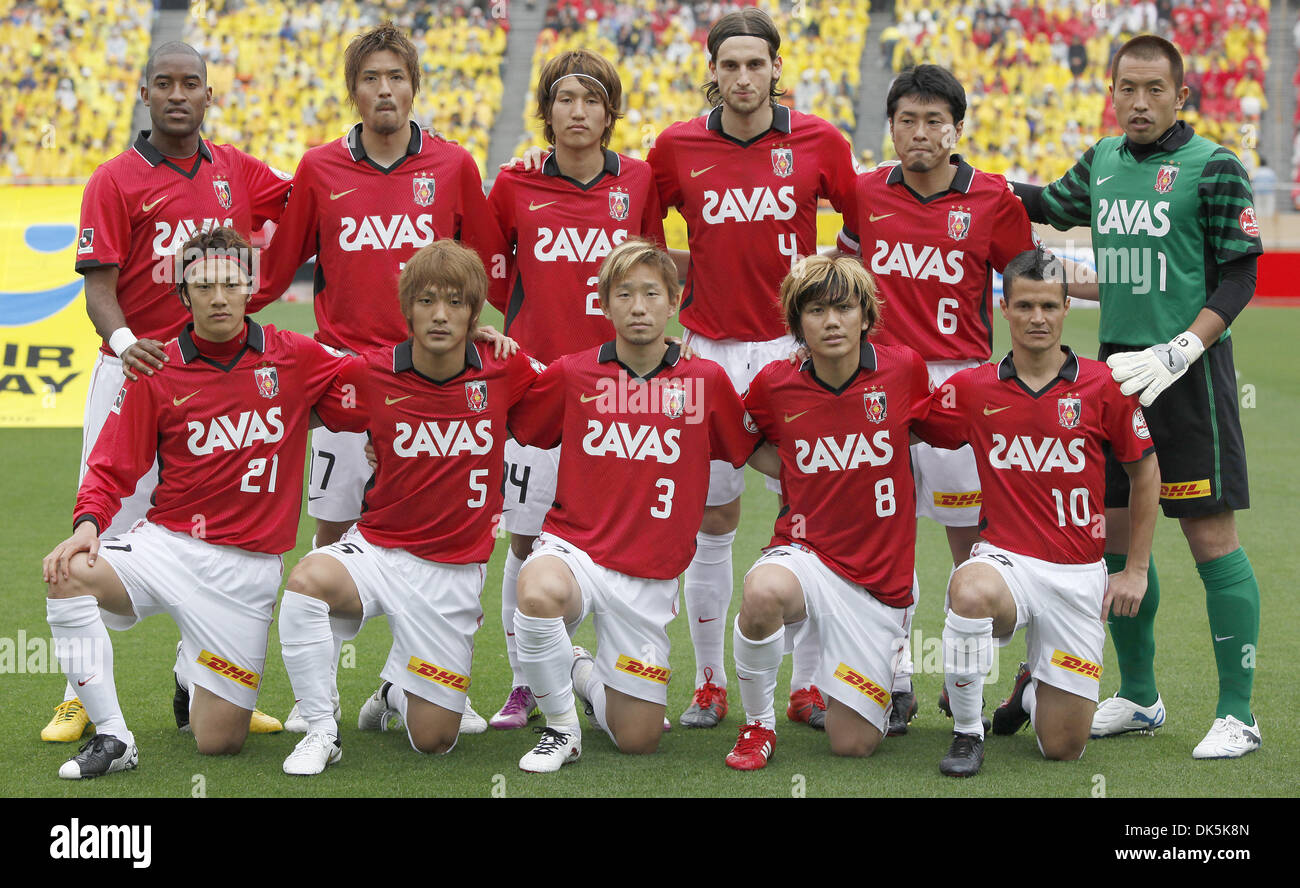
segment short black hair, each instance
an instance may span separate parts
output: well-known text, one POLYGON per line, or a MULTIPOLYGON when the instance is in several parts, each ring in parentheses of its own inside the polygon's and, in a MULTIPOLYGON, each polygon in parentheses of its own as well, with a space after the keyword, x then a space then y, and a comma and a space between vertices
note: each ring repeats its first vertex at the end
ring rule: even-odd
POLYGON ((1002 286, 1003 300, 1009 302, 1013 281, 1020 279, 1033 281, 1060 282, 1063 298, 1068 299, 1068 284, 1064 266, 1060 259, 1039 245, 1035 249, 1022 251, 1008 263, 1002 272, 1003 282, 1002 286))
POLYGON ((962 122, 967 108, 967 98, 963 87, 953 74, 940 66, 929 63, 907 68, 898 74, 890 88, 887 99, 887 119, 892 120, 899 101, 903 98, 915 98, 924 103, 943 101, 949 105, 954 124, 962 122))
POLYGON ((1139 59, 1149 61, 1164 56, 1168 61, 1175 90, 1181 90, 1184 84, 1184 61, 1177 47, 1171 42, 1159 36, 1150 34, 1142 34, 1130 39, 1117 50, 1112 60, 1111 69, 1112 87, 1117 84, 1119 62, 1126 55, 1132 55, 1139 59))
POLYGON ((145 86, 151 83, 157 60, 163 56, 172 55, 187 55, 197 59, 204 84, 207 84, 207 73, 206 62, 201 54, 190 44, 179 41, 171 41, 163 44, 153 51, 148 58, 144 74, 145 86))

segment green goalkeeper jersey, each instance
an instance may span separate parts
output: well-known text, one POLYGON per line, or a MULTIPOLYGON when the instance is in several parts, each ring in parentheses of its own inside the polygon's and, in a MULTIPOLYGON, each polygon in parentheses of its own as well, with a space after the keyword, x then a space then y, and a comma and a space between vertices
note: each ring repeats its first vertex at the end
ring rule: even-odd
POLYGON ((1065 176, 1048 186, 1041 196, 1046 220, 1059 230, 1089 224, 1097 265, 1101 301, 1100 342, 1143 347, 1168 341, 1188 328, 1217 286, 1222 264, 1262 250, 1249 179, 1238 157, 1230 150, 1194 134, 1185 123, 1171 134, 1167 148, 1135 158, 1125 137, 1106 137, 1090 148, 1065 176))

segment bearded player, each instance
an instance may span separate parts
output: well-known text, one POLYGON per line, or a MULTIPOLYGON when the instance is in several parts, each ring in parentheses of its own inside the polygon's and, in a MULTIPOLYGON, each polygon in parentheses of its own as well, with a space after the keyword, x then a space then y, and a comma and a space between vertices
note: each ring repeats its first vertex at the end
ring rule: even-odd
MULTIPOLYGON (((348 97, 362 118, 343 137, 308 151, 299 163, 290 200, 263 262, 264 289, 255 297, 255 306, 278 297, 291 282, 297 269, 314 254, 314 304, 319 342, 353 354, 406 341, 408 331, 396 297, 400 268, 417 250, 439 238, 457 238, 478 249, 485 263, 490 263, 489 249, 496 241, 476 163, 464 148, 423 130, 409 115, 420 85, 421 68, 415 46, 403 32, 385 24, 354 37, 344 55, 344 76, 348 97)), ((365 435, 317 429, 312 436, 308 513, 317 519, 315 545, 334 543, 361 514, 363 488, 371 474, 364 457, 365 435)), ((307 724, 291 711, 285 725, 291 731, 306 731, 307 724)), ((487 728, 482 719, 473 713, 476 731, 487 728)))
POLYGON ((282 553, 294 547, 301 497, 301 468, 311 412, 337 426, 363 406, 349 401, 348 358, 331 354, 313 340, 244 319, 251 286, 252 248, 232 229, 218 228, 190 239, 181 250, 179 295, 193 321, 162 351, 168 371, 126 383, 118 393, 78 493, 73 535, 48 554, 42 567, 48 586, 47 615, 64 675, 77 685, 98 733, 58 773, 66 779, 88 778, 137 767, 138 752, 119 705, 114 679, 113 651, 106 626, 121 631, 154 614, 167 613, 180 627, 176 683, 186 702, 184 714, 202 754, 234 754, 242 748, 262 678, 268 632, 281 577, 282 553), (158 485, 147 518, 120 535, 100 539, 121 503, 156 457, 160 466, 158 485))
MULTIPOLYGON (((615 330, 599 305, 597 286, 600 264, 613 248, 630 236, 641 236, 663 245, 662 215, 650 167, 644 162, 615 153, 606 147, 620 114, 622 86, 615 67, 595 53, 579 50, 560 54, 543 65, 536 88, 536 117, 543 122, 545 138, 554 148, 534 171, 515 166, 499 173, 488 200, 505 241, 506 271, 500 286, 494 286, 494 303, 505 315, 506 332, 539 360, 550 362, 564 354, 585 350, 612 339, 615 330)), ((512 535, 503 573, 501 616, 513 679, 509 697, 488 723, 499 729, 523 728, 537 712, 534 696, 522 678, 513 627, 518 573, 541 531, 543 519, 554 498, 559 451, 522 446, 512 440, 506 443, 505 507, 502 524, 512 535)))
MULTIPOLYGON (((188 44, 169 41, 153 52, 146 67, 139 97, 149 110, 151 129, 140 133, 131 148, 97 168, 83 193, 76 270, 84 276, 87 314, 104 341, 91 373, 84 420, 80 480, 85 477, 90 454, 124 381, 164 370, 164 345, 182 330, 191 318, 175 297, 174 254, 194 233, 224 224, 248 236, 266 221, 279 219, 290 187, 289 177, 235 148, 204 141, 199 132, 213 96, 203 58, 188 44)), ((112 526, 101 528, 105 537, 126 531, 146 514, 157 479, 157 466, 147 468, 114 517, 112 526)), ((89 720, 71 685, 41 736, 42 740, 71 742, 80 738, 89 720)), ((255 711, 251 728, 255 734, 282 730, 279 721, 255 711)))
POLYGON ((537 745, 519 761, 522 771, 553 772, 581 757, 582 733, 574 703, 574 692, 589 708, 590 717, 625 754, 651 753, 658 748, 667 698, 669 642, 666 627, 676 613, 677 579, 692 555, 694 534, 703 511, 710 457, 722 457, 735 466, 743 465, 760 442, 742 426, 743 405, 720 366, 706 360, 681 361, 680 346, 664 343, 664 327, 679 303, 675 265, 668 255, 647 241, 632 238, 615 248, 601 265, 597 297, 615 329, 616 338, 596 348, 565 356, 548 366, 510 422, 512 431, 520 442, 550 448, 563 441, 554 503, 546 517, 539 543, 520 570, 515 628, 521 671, 547 721, 537 745), (598 643, 596 658, 571 644, 567 630, 594 614, 598 643), (591 496, 595 478, 606 495, 591 496))

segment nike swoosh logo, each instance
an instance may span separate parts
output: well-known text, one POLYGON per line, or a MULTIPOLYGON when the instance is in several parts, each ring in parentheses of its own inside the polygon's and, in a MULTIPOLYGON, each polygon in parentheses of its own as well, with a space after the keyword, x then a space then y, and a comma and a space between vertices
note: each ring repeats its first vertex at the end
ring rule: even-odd
POLYGON ((879 215, 872 213, 869 217, 869 221, 873 223, 880 220, 896 215, 896 213, 884 214, 879 215))
POLYGON ((697 622, 701 623, 705 623, 714 621, 719 618, 697 618, 697 622))
POLYGON ((810 410, 806 410, 802 412, 797 414, 791 415, 788 414, 784 416, 784 421, 787 423, 791 422, 811 411, 810 410))
POLYGON ((717 166, 717 164, 714 164, 699 170, 691 169, 690 174, 691 178, 695 178, 707 172, 717 166))
POLYGON ((582 403, 588 403, 599 399, 602 395, 595 395, 591 396, 584 394, 579 396, 582 403))
POLYGON ((97 673, 89 677, 84 680, 78 680, 78 686, 83 687, 89 682, 93 680, 97 675, 97 673))
POLYGON ((987 416, 995 414, 1003 411, 1009 408, 1010 405, 996 408, 991 408, 985 405, 983 409, 984 415, 987 416))
POLYGON ((324 497, 322 496, 324 495, 320 495, 316 496, 310 496, 308 497, 309 501, 314 501, 324 497))
POLYGON ((549 692, 546 694, 535 694, 535 699, 542 699, 547 697, 551 695, 550 694, 549 692))
POLYGON ((954 683, 956 688, 962 688, 967 687, 973 684, 973 680, 965 683, 957 682, 954 683))
POLYGON ((196 391, 182 398, 173 397, 173 402, 174 406, 180 406, 193 397, 198 394, 200 390, 196 390, 196 391))
POLYGON ((154 208, 159 205, 162 201, 166 199, 165 196, 159 198, 150 204, 147 204, 142 201, 141 207, 144 212, 150 212, 154 208))
POLYGON ((529 207, 530 211, 535 211, 558 203, 558 201, 553 201, 537 204, 530 201, 529 207))
POLYGON ((336 193, 331 192, 330 196, 330 200, 336 200, 349 194, 357 190, 357 188, 353 188, 342 192, 336 193))
POLYGON ((402 396, 394 398, 386 395, 385 398, 385 402, 386 406, 390 406, 394 404, 414 396, 412 395, 402 396))
POLYGON ((1113 178, 1113 174, 1105 177, 1098 177, 1096 181, 1096 185, 1100 186, 1111 178, 1113 178))
POLYGON ((1232 639, 1234 636, 1232 635, 1221 637, 1220 638, 1217 634, 1213 637, 1216 642, 1220 642, 1232 639))

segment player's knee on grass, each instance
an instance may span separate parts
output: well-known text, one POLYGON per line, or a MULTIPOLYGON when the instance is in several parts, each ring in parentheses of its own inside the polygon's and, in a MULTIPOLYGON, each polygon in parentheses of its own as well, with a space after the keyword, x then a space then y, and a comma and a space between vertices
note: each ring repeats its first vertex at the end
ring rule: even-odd
POLYGON ((1041 753, 1049 760, 1074 761, 1082 757, 1089 735, 1091 721, 1096 705, 1094 701, 1049 685, 1041 681, 1035 681, 1035 701, 1034 727, 1041 753))
POLYGON ((198 752, 203 755, 234 755, 241 751, 248 734, 251 710, 239 707, 198 685, 193 685, 190 721, 198 752))
POLYGON ((408 692, 406 694, 408 735, 414 748, 423 754, 440 755, 450 752, 457 742, 461 715, 408 692))
POLYGON ((847 757, 869 757, 877 750, 883 735, 877 728, 849 707, 832 698, 827 698, 826 731, 832 754, 847 757))
POLYGON ((606 720, 620 752, 633 755, 644 755, 656 752, 663 734, 663 722, 665 707, 625 694, 606 685, 606 720))
POLYGON ((706 534, 717 535, 724 535, 730 533, 738 528, 741 514, 740 498, 731 502, 716 506, 706 506, 703 517, 700 530, 706 534))

